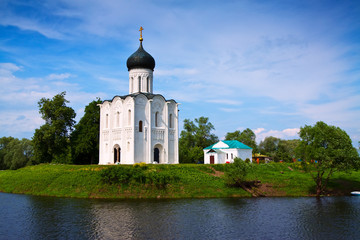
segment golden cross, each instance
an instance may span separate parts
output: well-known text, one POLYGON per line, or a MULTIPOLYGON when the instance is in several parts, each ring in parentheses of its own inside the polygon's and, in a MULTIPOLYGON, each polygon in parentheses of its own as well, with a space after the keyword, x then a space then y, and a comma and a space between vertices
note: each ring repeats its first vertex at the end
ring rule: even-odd
POLYGON ((140 41, 142 41, 143 40, 142 35, 142 31, 144 30, 142 26, 141 26, 139 30, 140 32, 140 41))

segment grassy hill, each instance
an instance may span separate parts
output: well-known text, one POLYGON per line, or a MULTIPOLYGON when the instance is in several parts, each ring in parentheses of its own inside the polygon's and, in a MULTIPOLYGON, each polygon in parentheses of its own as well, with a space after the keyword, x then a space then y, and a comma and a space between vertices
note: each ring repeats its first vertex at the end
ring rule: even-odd
MULTIPOLYGON (((16 170, 6 170, 0 171, 0 192, 28 194, 46 196, 90 198, 196 198, 219 197, 251 197, 252 193, 239 188, 226 186, 223 175, 226 165, 193 165, 189 164, 171 165, 151 165, 139 164, 135 166, 131 166, 63 165, 44 164, 35 166, 31 166, 16 170)), ((314 196, 315 184, 308 173, 303 172, 299 164, 274 163, 270 164, 253 165, 252 171, 248 174, 247 179, 261 181, 251 190, 257 192, 264 196, 314 196)), ((329 185, 329 195, 349 195, 351 191, 360 190, 360 172, 352 172, 351 174, 345 173, 336 173, 329 185)))

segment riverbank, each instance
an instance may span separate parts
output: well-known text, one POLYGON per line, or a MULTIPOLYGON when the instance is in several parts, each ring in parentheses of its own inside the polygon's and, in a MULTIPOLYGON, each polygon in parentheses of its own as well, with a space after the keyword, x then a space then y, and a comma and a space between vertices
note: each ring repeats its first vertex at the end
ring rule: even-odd
MULTIPOLYGON (((275 163, 254 165, 248 176, 248 180, 256 180, 260 182, 249 191, 239 188, 225 186, 223 175, 225 165, 193 165, 189 164, 171 165, 112 166, 85 165, 62 165, 44 164, 26 167, 21 169, 0 171, 0 188, 1 192, 63 197, 92 198, 199 198, 222 197, 252 197, 256 192, 260 195, 269 197, 278 196, 315 196, 315 184, 308 173, 302 172, 301 165, 295 164, 275 163), (124 172, 132 172, 135 167, 139 170, 132 173, 138 176, 130 176, 127 180, 116 176, 119 169, 124 172), (142 175, 138 173, 146 173, 147 175, 142 175)), ((327 195, 350 195, 350 191, 360 190, 360 172, 336 173, 329 184, 329 190, 327 195)))

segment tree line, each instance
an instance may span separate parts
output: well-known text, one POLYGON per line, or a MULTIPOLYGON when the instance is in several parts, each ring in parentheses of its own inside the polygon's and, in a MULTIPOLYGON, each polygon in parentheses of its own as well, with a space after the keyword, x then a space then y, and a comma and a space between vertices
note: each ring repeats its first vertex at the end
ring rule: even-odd
MULTIPOLYGON (((41 98, 38 104, 40 114, 45 123, 36 130, 31 140, 27 139, 20 140, 12 137, 6 137, 0 138, 0 169, 17 169, 24 166, 42 163, 87 164, 97 164, 99 156, 99 136, 100 110, 97 104, 101 103, 101 99, 97 99, 89 103, 85 108, 84 115, 76 125, 75 122, 76 112, 66 104, 70 102, 65 98, 66 92, 55 95, 52 99, 46 98, 41 98)), ((303 151, 298 150, 304 147, 304 143, 308 140, 303 133, 309 126, 305 126, 300 132, 300 139, 290 140, 286 140, 270 136, 267 137, 258 144, 256 142, 256 135, 251 129, 247 128, 243 131, 237 130, 233 132, 228 132, 225 136, 225 140, 237 140, 249 146, 253 149, 253 154, 258 153, 269 156, 276 162, 281 160, 285 162, 291 162, 294 158, 303 157, 303 151)), ((185 119, 183 129, 180 134, 179 143, 179 155, 180 163, 203 163, 203 149, 217 142, 219 139, 213 132, 215 128, 208 118, 202 116, 193 120, 185 119)), ((353 148, 349 136, 345 133, 341 141, 348 142, 347 148, 353 148)), ((328 125, 316 126, 324 128, 328 125)))
POLYGON ((97 164, 99 151, 99 135, 100 111, 97 105, 102 102, 99 98, 89 103, 85 108, 85 112, 83 116, 76 125, 75 122, 76 112, 70 107, 66 105, 70 102, 65 98, 66 92, 55 95, 52 99, 46 98, 41 98, 38 104, 40 114, 45 123, 36 130, 31 140, 25 138, 21 140, 11 137, 4 137, 0 138, 0 169, 17 169, 29 165, 34 165, 42 163, 85 164, 97 164))

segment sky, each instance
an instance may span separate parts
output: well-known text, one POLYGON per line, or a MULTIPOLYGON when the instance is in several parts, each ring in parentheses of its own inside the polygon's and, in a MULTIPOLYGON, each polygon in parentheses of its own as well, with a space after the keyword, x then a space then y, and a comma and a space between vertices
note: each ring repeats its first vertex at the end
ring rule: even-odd
POLYGON ((310 0, 298 1, 280 0, 276 1, 244 0, 131 0, 55 0, 51 1, 33 0, 1 0, 0 5, 0 136, 11 136, 19 138, 31 138, 35 130, 44 123, 39 113, 38 102, 42 97, 49 98, 66 90, 67 104, 77 112, 77 121, 83 116, 85 106, 95 99, 110 100, 116 95, 128 95, 128 72, 125 61, 139 46, 139 27, 143 27, 144 49, 152 55, 157 63, 154 72, 154 92, 179 102, 180 131, 185 119, 194 119, 205 115, 215 127, 214 133, 221 139, 229 132, 250 128, 255 132, 258 143, 268 135, 285 139, 296 139, 301 127, 321 121, 339 127, 347 132, 356 148, 360 139, 360 1, 338 1, 310 0))

